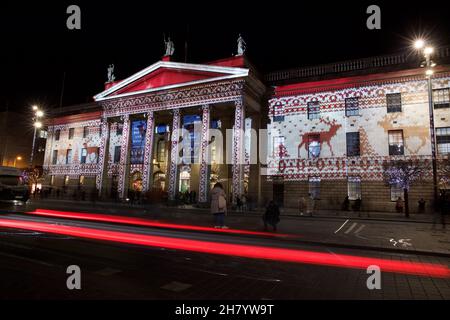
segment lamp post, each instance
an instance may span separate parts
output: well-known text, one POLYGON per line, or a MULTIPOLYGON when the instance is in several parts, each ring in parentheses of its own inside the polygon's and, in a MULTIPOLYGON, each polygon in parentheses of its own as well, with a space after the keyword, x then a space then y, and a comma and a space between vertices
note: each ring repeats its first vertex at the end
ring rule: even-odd
POLYGON ((434 199, 434 203, 436 203, 438 199, 437 167, 436 146, 434 116, 433 94, 432 85, 432 76, 434 72, 432 68, 437 65, 431 60, 431 56, 434 51, 433 47, 427 46, 424 40, 419 39, 414 44, 415 48, 422 54, 425 59, 420 66, 426 68, 425 74, 426 74, 428 89, 429 113, 430 136, 431 148, 432 161, 433 183, 434 199))
POLYGON ((35 148, 36 137, 37 129, 38 129, 42 128, 42 124, 43 123, 38 120, 44 116, 44 115, 43 111, 39 110, 38 106, 35 105, 31 107, 34 112, 34 117, 32 118, 34 129, 33 140, 31 154, 30 158, 29 167, 32 168, 35 148))
POLYGON ((21 156, 17 156, 14 160, 14 165, 12 166, 16 167, 16 163, 17 161, 21 161, 22 159, 22 157, 21 156))

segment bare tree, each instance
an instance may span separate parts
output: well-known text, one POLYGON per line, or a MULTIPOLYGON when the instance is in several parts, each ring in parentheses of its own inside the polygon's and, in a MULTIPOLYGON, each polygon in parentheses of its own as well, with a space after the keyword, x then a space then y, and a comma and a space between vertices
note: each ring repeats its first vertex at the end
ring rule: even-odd
POLYGON ((419 159, 417 160, 408 159, 406 160, 393 160, 389 162, 384 163, 383 166, 384 171, 383 176, 385 183, 391 186, 398 186, 402 188, 404 196, 405 210, 404 208, 405 217, 409 217, 409 201, 408 203, 409 195, 408 193, 410 188, 413 184, 421 179, 425 173, 429 171, 429 163, 419 159))

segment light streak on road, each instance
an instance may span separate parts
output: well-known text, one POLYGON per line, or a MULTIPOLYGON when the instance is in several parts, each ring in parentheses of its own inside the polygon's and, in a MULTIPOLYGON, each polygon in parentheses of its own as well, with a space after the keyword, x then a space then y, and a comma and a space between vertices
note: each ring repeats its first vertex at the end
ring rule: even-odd
POLYGON ((301 250, 259 246, 184 239, 162 236, 157 236, 96 229, 63 225, 7 219, 1 218, 0 227, 13 228, 45 232, 83 238, 146 246, 206 253, 255 259, 262 259, 303 264, 307 264, 366 270, 369 265, 378 265, 383 272, 387 272, 444 278, 450 278, 450 269, 444 265, 396 260, 392 260, 340 254, 334 254, 301 250))

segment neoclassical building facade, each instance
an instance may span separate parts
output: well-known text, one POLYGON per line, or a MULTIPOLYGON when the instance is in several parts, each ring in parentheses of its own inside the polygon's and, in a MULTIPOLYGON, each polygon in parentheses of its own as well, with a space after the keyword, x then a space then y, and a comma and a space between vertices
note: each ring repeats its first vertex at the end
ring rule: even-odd
MULTIPOLYGON (((93 188, 101 195, 125 199, 131 190, 145 193, 153 202, 166 198, 174 202, 180 192, 193 192, 198 203, 207 203, 209 190, 216 182, 221 182, 233 203, 244 194, 256 204, 262 205, 272 198, 286 208, 297 208, 302 197, 314 196, 322 208, 339 209, 344 198, 348 196, 351 201, 361 198, 364 211, 393 211, 395 202, 403 193, 394 185, 387 185, 383 178, 383 164, 394 159, 431 160, 429 94, 424 69, 412 67, 399 58, 350 62, 306 68, 261 76, 242 54, 230 58, 203 64, 180 63, 171 61, 168 57, 123 80, 107 82, 104 91, 94 96, 94 103, 65 108, 50 119, 44 167, 47 185, 93 188), (371 68, 363 67, 370 62, 371 68)), ((431 78, 437 155, 438 159, 445 159, 450 154, 450 68, 442 64, 431 78)), ((411 188, 411 203, 425 197, 428 209, 433 197, 432 179, 427 175, 421 183, 411 188)))
POLYGON ((170 200, 175 200, 179 192, 194 191, 199 203, 208 202, 208 193, 213 183, 221 182, 232 199, 257 188, 256 184, 259 178, 258 165, 247 162, 249 150, 245 141, 245 126, 259 129, 266 87, 255 75, 243 56, 237 56, 203 65, 173 62, 167 57, 124 80, 106 83, 105 90, 94 97, 95 102, 90 111, 76 110, 71 114, 53 118, 49 125, 49 133, 44 167, 50 184, 95 186, 101 195, 112 195, 122 199, 128 197, 129 190, 145 193, 155 190, 163 191, 170 200))

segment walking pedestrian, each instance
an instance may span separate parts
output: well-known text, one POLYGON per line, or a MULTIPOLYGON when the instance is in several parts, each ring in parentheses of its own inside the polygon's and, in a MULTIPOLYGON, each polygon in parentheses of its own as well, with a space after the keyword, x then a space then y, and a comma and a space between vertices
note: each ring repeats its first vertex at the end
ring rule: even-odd
POLYGON ((418 212, 420 213, 424 213, 425 211, 425 206, 426 202, 423 198, 419 198, 421 199, 418 202, 418 212))
POLYGON ((210 194, 211 200, 211 212, 214 216, 215 220, 215 228, 229 229, 225 225, 225 216, 227 212, 227 207, 226 196, 225 192, 221 183, 216 183, 210 194))
POLYGON ((242 209, 242 202, 240 196, 238 196, 237 195, 236 200, 237 211, 241 211, 242 209))
POLYGON ((267 231, 267 226, 268 224, 272 226, 274 231, 278 230, 277 229, 277 224, 278 224, 280 220, 279 216, 280 214, 278 205, 273 201, 270 201, 268 206, 263 216, 264 226, 264 230, 267 231))
POLYGON ((307 209, 307 213, 312 217, 314 212, 315 206, 315 198, 313 194, 309 193, 308 200, 307 209))
POLYGON ((447 196, 445 191, 441 191, 436 204, 434 211, 433 221, 433 225, 432 228, 435 229, 437 221, 439 221, 442 225, 442 229, 445 230, 446 228, 445 215, 448 214, 449 206, 449 200, 447 196))
POLYGON ((398 197, 397 201, 396 202, 396 209, 397 213, 402 213, 403 211, 403 202, 401 198, 402 197, 398 197))
POLYGON ((306 211, 307 211, 306 208, 306 201, 305 197, 301 197, 299 200, 299 210, 300 216, 303 216, 306 211))

